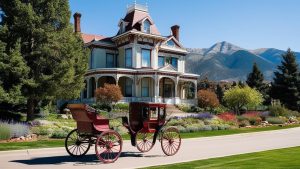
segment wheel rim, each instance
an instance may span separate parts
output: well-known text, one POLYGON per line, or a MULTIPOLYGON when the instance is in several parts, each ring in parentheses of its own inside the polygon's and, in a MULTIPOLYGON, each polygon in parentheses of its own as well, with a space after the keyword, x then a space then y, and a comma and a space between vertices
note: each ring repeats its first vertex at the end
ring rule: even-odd
POLYGON ((153 146, 153 141, 154 133, 148 133, 140 131, 139 131, 136 136, 136 141, 137 149, 141 152, 147 152, 151 150, 153 146))
POLYGON ((101 134, 97 139, 95 147, 96 155, 98 159, 104 163, 111 163, 117 160, 121 153, 122 147, 122 139, 120 135, 117 132, 113 131, 104 131, 106 132, 102 132, 101 134))
POLYGON ((179 132, 176 128, 168 128, 164 131, 163 132, 161 138, 161 146, 164 153, 169 156, 175 155, 178 151, 181 145, 181 138, 179 132))
POLYGON ((90 138, 80 136, 78 133, 77 129, 74 129, 68 134, 65 140, 65 147, 67 151, 71 156, 78 157, 85 155, 89 150, 90 148, 90 138))

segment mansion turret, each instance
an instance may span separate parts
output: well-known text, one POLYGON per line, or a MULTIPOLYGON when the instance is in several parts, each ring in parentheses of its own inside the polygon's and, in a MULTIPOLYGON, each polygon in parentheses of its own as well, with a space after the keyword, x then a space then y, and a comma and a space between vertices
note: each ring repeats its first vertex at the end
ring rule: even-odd
POLYGON ((119 20, 118 24, 119 30, 115 36, 111 37, 106 37, 98 35, 94 35, 86 34, 81 32, 80 24, 81 14, 77 13, 74 14, 74 20, 75 32, 81 33, 86 46, 91 49, 91 53, 89 57, 89 68, 85 76, 86 88, 82 91, 81 98, 81 102, 93 102, 95 89, 98 87, 102 87, 105 83, 118 84, 122 91, 124 97, 121 102, 141 101, 158 102, 162 102, 170 104, 188 103, 195 104, 196 102, 197 81, 198 75, 185 73, 185 58, 188 53, 180 42, 180 28, 177 24, 171 27, 171 35, 165 36, 161 35, 157 27, 148 12, 148 8, 141 5, 135 4, 127 8, 127 12, 124 18, 119 20))

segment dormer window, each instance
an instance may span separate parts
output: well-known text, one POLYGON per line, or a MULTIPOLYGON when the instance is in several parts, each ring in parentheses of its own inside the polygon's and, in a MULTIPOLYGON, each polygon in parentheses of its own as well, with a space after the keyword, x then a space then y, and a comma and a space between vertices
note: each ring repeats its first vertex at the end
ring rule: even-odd
POLYGON ((167 45, 171 47, 175 47, 175 44, 173 40, 169 40, 168 42, 167 40, 167 45))
POLYGON ((150 33, 150 25, 151 25, 148 19, 146 19, 143 23, 143 32, 148 33, 150 33))

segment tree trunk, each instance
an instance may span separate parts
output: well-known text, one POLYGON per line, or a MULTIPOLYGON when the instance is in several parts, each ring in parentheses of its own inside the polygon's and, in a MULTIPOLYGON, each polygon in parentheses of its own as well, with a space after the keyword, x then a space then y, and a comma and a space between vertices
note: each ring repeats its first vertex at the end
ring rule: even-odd
POLYGON ((29 97, 27 100, 27 120, 25 121, 29 121, 33 120, 34 116, 35 108, 36 104, 35 106, 35 100, 33 98, 29 97))

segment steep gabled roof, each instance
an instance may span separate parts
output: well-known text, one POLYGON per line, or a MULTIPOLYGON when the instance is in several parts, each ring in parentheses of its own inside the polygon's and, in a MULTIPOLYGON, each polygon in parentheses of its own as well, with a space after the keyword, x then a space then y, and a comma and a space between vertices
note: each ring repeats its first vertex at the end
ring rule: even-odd
POLYGON ((125 32, 132 30, 136 30, 141 31, 141 21, 142 21, 147 18, 150 21, 151 25, 151 33, 156 35, 160 35, 160 34, 156 26, 150 16, 148 12, 139 10, 134 10, 130 12, 126 14, 127 15, 123 18, 123 22, 124 21, 128 23, 126 27, 125 28, 125 32))

